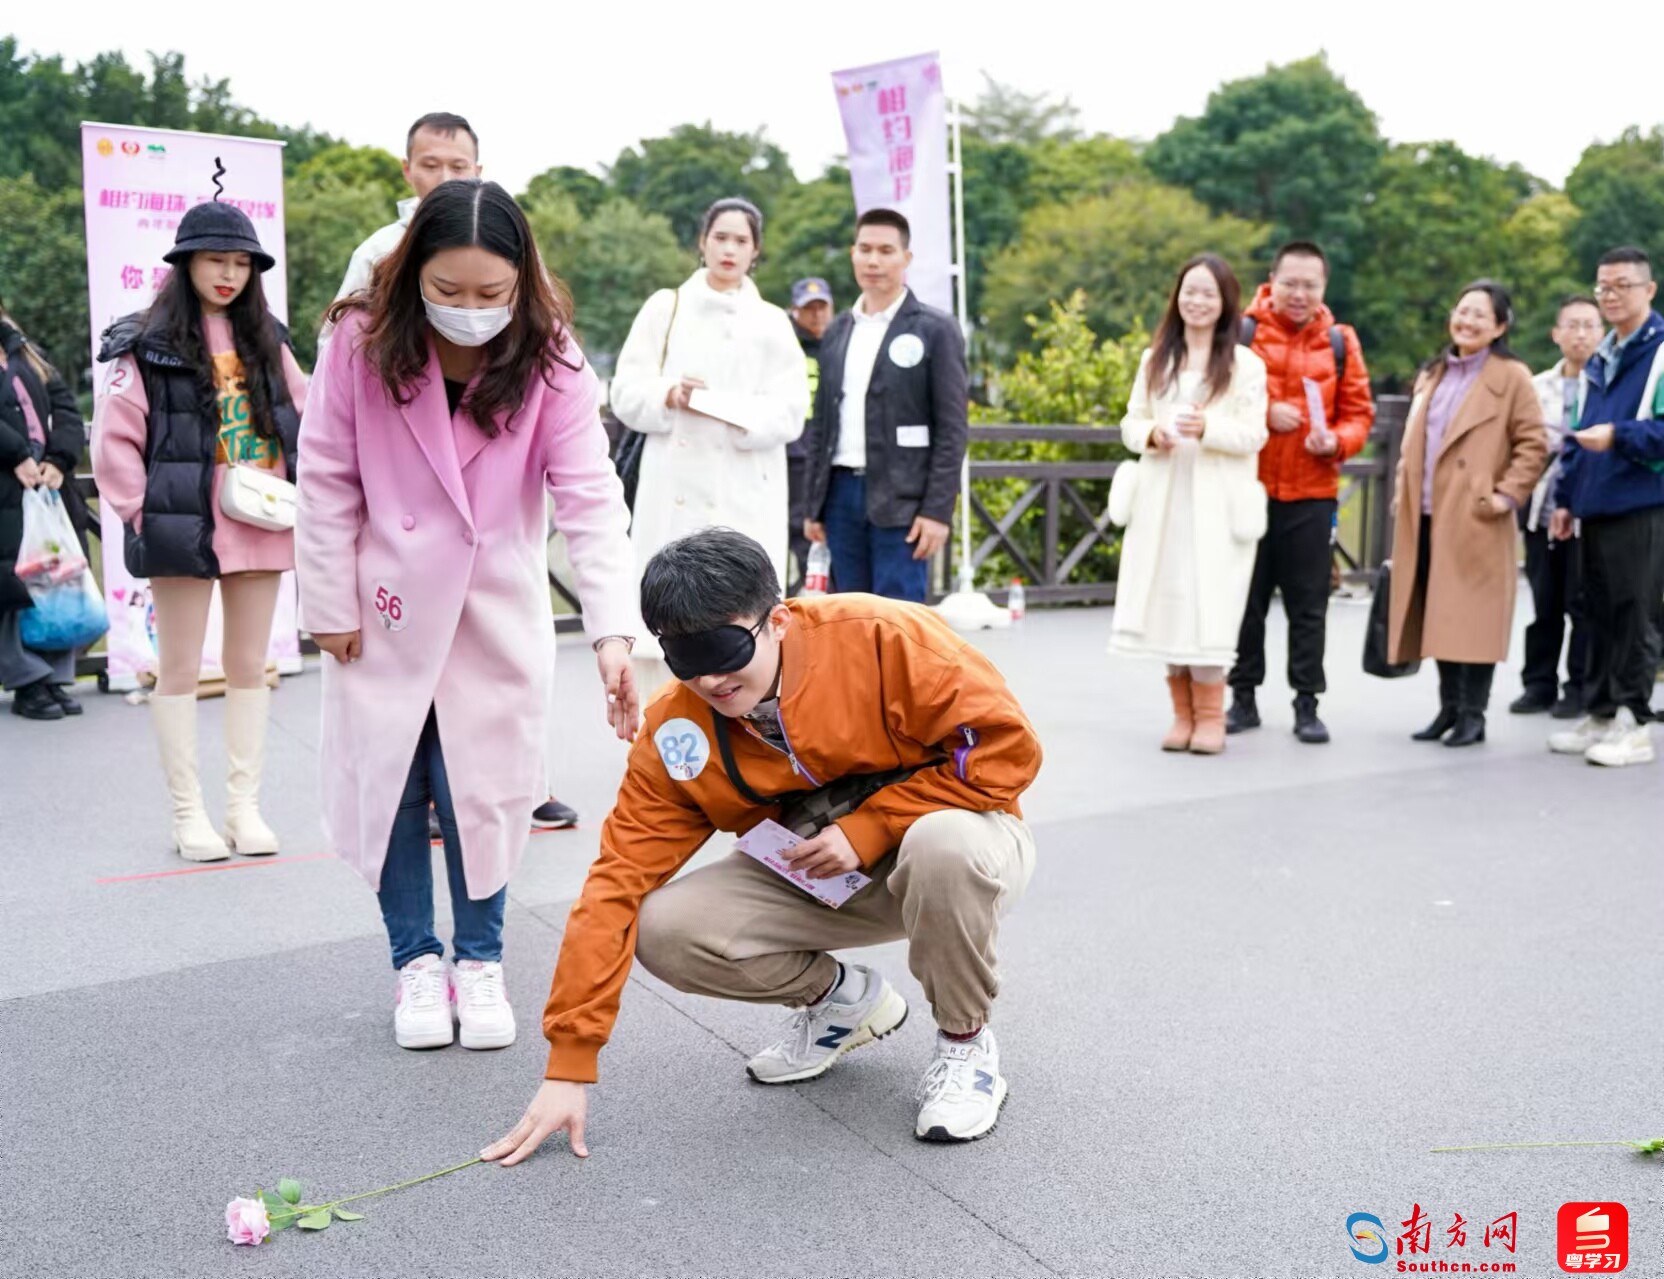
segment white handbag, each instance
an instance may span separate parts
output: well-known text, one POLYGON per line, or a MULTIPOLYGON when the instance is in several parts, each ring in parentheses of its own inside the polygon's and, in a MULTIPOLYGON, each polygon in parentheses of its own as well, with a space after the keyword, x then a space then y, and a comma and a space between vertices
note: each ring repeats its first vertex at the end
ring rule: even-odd
POLYGON ((1106 514, 1112 524, 1126 528, 1130 523, 1137 492, 1140 470, 1140 464, 1135 458, 1119 461, 1113 474, 1106 514))
POLYGON ((270 531, 293 530, 296 520, 297 494, 296 486, 272 472, 247 466, 231 466, 228 471, 220 495, 220 509, 226 516, 239 522, 270 531))

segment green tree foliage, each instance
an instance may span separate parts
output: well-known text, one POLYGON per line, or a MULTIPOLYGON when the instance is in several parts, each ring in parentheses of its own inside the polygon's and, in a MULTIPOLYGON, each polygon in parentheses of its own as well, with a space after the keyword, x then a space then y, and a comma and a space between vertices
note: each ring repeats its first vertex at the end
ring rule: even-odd
POLYGON ((1446 341, 1447 318, 1462 284, 1489 276, 1510 285, 1510 265, 1500 250, 1503 226, 1532 191, 1533 181, 1518 167, 1505 169, 1488 160, 1469 156, 1452 142, 1395 145, 1382 162, 1362 224, 1371 251, 1355 272, 1355 304, 1343 315, 1359 327, 1373 377, 1401 384, 1446 341))
POLYGON ((391 220, 391 211, 398 201, 412 194, 403 176, 401 160, 381 148, 336 143, 318 151, 298 167, 291 177, 290 189, 321 188, 330 184, 376 191, 384 202, 385 220, 391 220))
POLYGON ((621 346, 638 311, 655 290, 680 285, 692 271, 694 265, 663 216, 643 212, 630 201, 613 197, 599 207, 592 216, 584 217, 569 196, 555 194, 534 202, 525 210, 548 269, 564 282, 576 301, 575 327, 587 353, 606 371, 621 346))
POLYGON ((586 170, 568 165, 554 166, 533 177, 519 200, 523 206, 529 206, 556 196, 569 197, 582 217, 592 216, 609 197, 609 188, 603 179, 586 170))
POLYGON ((1077 288, 1085 291, 1087 324, 1098 333, 1124 334, 1140 323, 1151 327, 1159 317, 1179 265, 1194 252, 1215 251, 1243 272, 1256 260, 1267 236, 1267 228, 1227 214, 1213 215, 1189 192, 1144 180, 1130 180, 1103 194, 1064 205, 1041 205, 1024 217, 1018 239, 995 258, 987 280, 986 317, 990 337, 1012 350, 1027 345, 1030 334, 1028 317, 1042 300, 1055 300, 1077 288))
POLYGON ((44 349, 72 387, 79 385, 91 361, 82 205, 79 189, 47 191, 30 175, 0 179, 0 299, 26 332, 44 349))
POLYGON ((1320 242, 1335 266, 1331 300, 1344 312, 1359 292, 1350 287, 1353 264, 1376 251, 1365 230, 1365 200, 1384 148, 1374 115, 1320 55, 1278 67, 1269 67, 1263 75, 1228 83, 1212 94, 1201 117, 1183 118, 1151 145, 1143 158, 1161 180, 1186 187, 1212 209, 1270 225, 1267 248, 1296 237, 1320 242))
POLYGON ((768 216, 779 196, 796 182, 784 151, 766 139, 761 129, 749 134, 721 132, 706 124, 677 126, 668 136, 643 140, 638 146, 624 149, 608 172, 611 189, 633 201, 644 212, 665 216, 683 247, 694 247, 704 211, 717 199, 736 195, 752 201, 768 216))
POLYGON ((371 232, 393 220, 394 212, 385 184, 349 185, 324 172, 286 184, 286 253, 289 323, 298 359, 309 368, 316 357, 316 339, 325 311, 335 297, 353 251, 371 232))
POLYGON ((1588 292, 1571 250, 1571 235, 1578 216, 1577 207, 1561 192, 1545 191, 1532 195, 1517 206, 1499 228, 1499 260, 1507 265, 1506 281, 1519 313, 1510 343, 1537 371, 1561 358, 1549 335, 1562 299, 1570 294, 1588 292))
POLYGON ((1583 280, 1592 285, 1599 257, 1612 247, 1635 244, 1653 255, 1655 263, 1664 263, 1664 127, 1655 127, 1647 134, 1632 126, 1615 142, 1587 147, 1567 182, 1566 192, 1580 212, 1571 231, 1571 248, 1583 280))
POLYGON ((850 253, 854 240, 856 214, 849 174, 840 166, 832 166, 821 177, 785 191, 765 227, 764 255, 755 280, 764 297, 783 307, 788 306, 790 285, 798 279, 814 276, 826 279, 833 289, 835 302, 841 309, 853 303, 858 291, 851 272, 850 253))

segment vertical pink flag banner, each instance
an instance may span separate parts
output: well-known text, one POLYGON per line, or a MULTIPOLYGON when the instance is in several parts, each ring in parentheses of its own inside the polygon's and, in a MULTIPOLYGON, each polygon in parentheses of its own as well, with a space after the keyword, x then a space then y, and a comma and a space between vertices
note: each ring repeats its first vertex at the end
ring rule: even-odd
MULTIPOLYGON (((95 397, 101 392, 110 368, 95 363, 103 330, 114 320, 148 307, 170 271, 162 257, 173 245, 179 221, 188 208, 215 198, 216 159, 223 167, 221 201, 233 204, 249 215, 261 243, 277 264, 261 278, 269 307, 281 320, 287 316, 282 144, 268 140, 82 122, 85 215, 95 397)), ((156 670, 154 612, 147 580, 131 578, 123 566, 123 525, 110 507, 101 504, 104 591, 112 627, 106 640, 108 683, 117 691, 137 687, 140 674, 156 670)), ((292 572, 283 577, 268 656, 284 674, 302 670, 295 585, 292 572)), ((217 591, 204 645, 203 678, 220 677, 221 614, 217 591)))
POLYGON ((908 285, 924 303, 953 312, 952 251, 946 106, 939 55, 933 52, 902 59, 833 73, 834 88, 848 145, 848 162, 858 214, 880 206, 901 212, 910 222, 914 259, 908 274, 908 285))

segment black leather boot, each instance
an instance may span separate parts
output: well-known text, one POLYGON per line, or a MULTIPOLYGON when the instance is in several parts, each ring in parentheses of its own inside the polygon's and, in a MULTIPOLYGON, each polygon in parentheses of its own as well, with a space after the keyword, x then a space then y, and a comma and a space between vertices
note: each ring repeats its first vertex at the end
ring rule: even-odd
POLYGON ((1261 726, 1261 719, 1257 709, 1255 691, 1252 687, 1239 687, 1233 689, 1233 700, 1226 717, 1226 734, 1235 734, 1261 726))
POLYGON ((1317 714, 1318 700, 1314 694, 1303 693, 1296 696, 1293 703, 1295 718, 1294 733, 1301 742, 1309 744, 1324 744, 1330 741, 1330 733, 1317 714))
POLYGON ((1484 742, 1486 738, 1486 724, 1484 712, 1463 709, 1458 712, 1454 729, 1443 743, 1446 747, 1465 747, 1484 742))
POLYGON ((15 689, 13 694, 12 713, 23 718, 43 721, 60 720, 65 717, 65 711, 51 695, 49 677, 15 689))
POLYGON ((1458 719, 1454 730, 1444 743, 1448 747, 1464 747, 1485 742, 1485 716, 1490 694, 1494 665, 1481 663, 1463 663, 1458 678, 1458 719))
POLYGON ((1425 728, 1411 735, 1412 739, 1418 741, 1437 741, 1454 728, 1457 721, 1460 681, 1460 673, 1458 664, 1440 661, 1438 665, 1440 710, 1434 720, 1425 728))

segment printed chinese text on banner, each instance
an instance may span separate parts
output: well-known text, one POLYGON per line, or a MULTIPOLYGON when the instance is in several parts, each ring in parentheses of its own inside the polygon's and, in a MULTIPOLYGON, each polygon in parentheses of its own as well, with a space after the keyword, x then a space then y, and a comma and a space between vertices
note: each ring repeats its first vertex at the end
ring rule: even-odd
MULTIPOLYGON (((169 272, 162 257, 173 245, 178 224, 187 208, 215 198, 216 158, 224 167, 221 201, 233 203, 248 215, 264 248, 276 259, 276 266, 261 278, 268 305, 279 318, 286 318, 286 292, 282 144, 267 140, 82 122, 84 193, 95 399, 111 368, 95 363, 102 333, 113 320, 148 307, 169 272)), ((125 571, 122 554, 123 528, 113 510, 101 504, 104 589, 111 627, 107 640, 107 672, 112 689, 135 688, 139 673, 156 669, 155 633, 148 581, 132 579, 125 571)), ((283 576, 268 656, 284 673, 301 670, 293 573, 283 576)), ((217 592, 204 648, 203 678, 220 677, 220 614, 217 592)))
POLYGON ((907 283, 923 302, 947 311, 953 311, 952 252, 946 108, 939 54, 932 52, 894 61, 833 73, 834 87, 849 148, 848 161, 858 214, 879 206, 901 212, 911 224, 913 259, 907 283))

